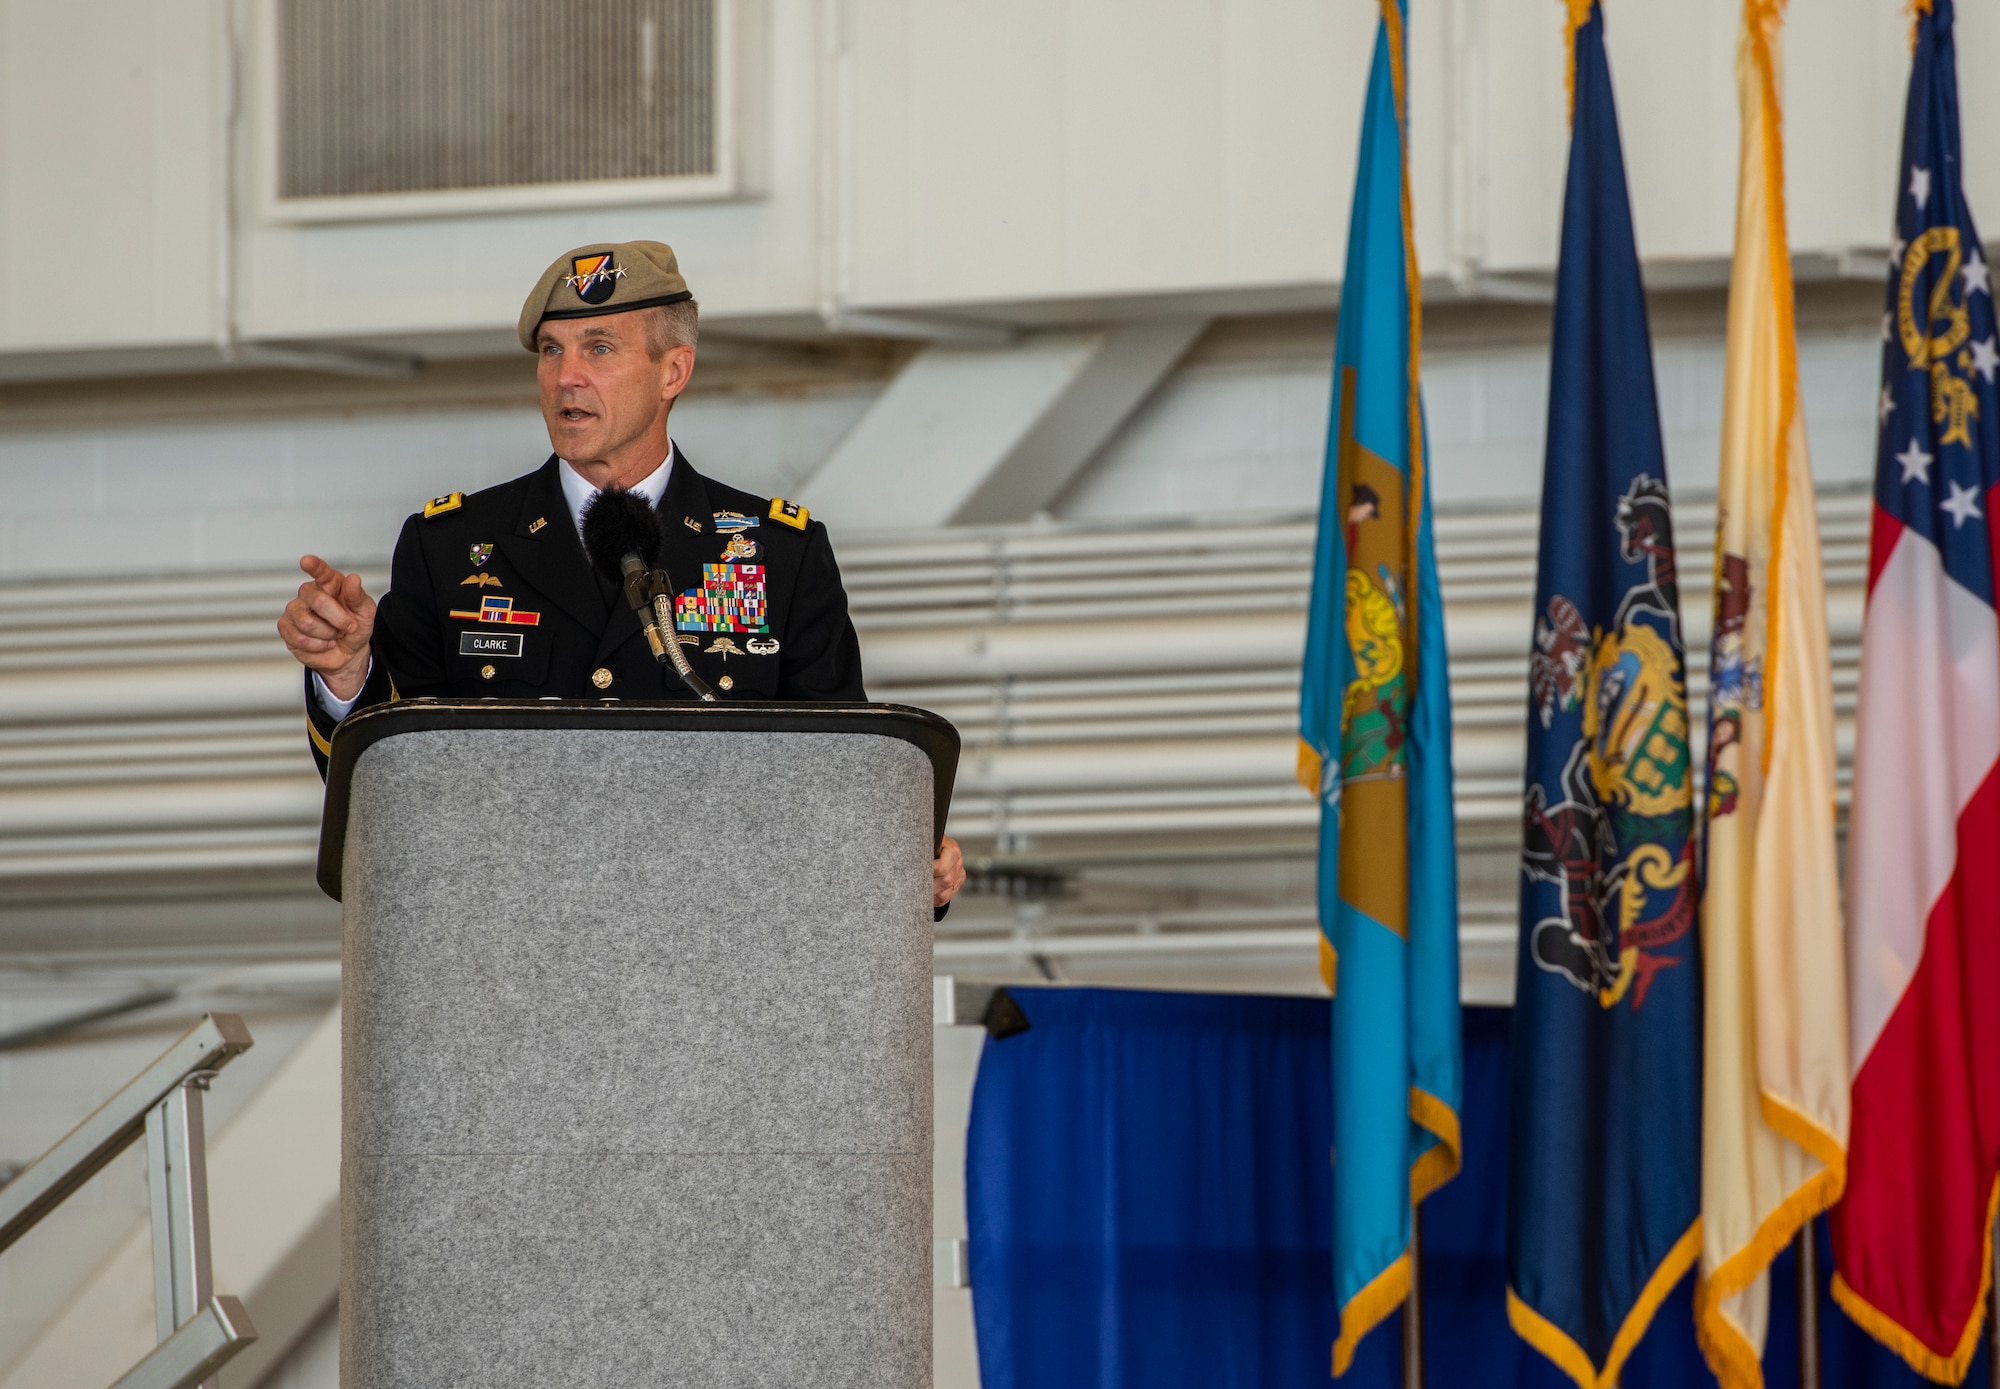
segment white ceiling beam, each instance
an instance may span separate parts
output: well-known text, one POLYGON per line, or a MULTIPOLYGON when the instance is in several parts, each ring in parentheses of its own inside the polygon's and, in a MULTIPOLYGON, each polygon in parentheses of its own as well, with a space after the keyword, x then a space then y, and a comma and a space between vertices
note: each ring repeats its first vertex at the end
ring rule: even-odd
POLYGON ((1004 347, 932 345, 911 360, 802 488, 802 499, 835 529, 927 528, 954 523, 1024 519, 1048 504, 1170 370, 1206 324, 1200 319, 1180 319, 1093 331, 1036 334, 1004 347))
POLYGON ((1061 396, 1055 399, 948 519, 954 524, 992 524, 1026 519, 1047 508, 1168 375, 1208 324, 1204 318, 1133 322, 1106 332, 1099 348, 1061 396))

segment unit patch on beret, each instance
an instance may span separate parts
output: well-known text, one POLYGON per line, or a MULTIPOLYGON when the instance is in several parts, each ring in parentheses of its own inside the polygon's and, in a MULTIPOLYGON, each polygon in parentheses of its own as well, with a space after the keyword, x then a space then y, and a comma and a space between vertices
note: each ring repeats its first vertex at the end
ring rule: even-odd
POLYGON ((563 282, 572 288, 584 303, 595 305, 604 303, 610 299, 616 288, 615 281, 625 277, 625 270, 616 266, 613 254, 608 252, 572 257, 572 274, 563 282))
POLYGON ((454 492, 442 496, 436 497, 425 503, 422 515, 427 519, 461 508, 465 495, 461 492, 454 492))
POLYGON ((804 507, 780 498, 774 498, 769 512, 769 518, 802 531, 806 529, 809 519, 809 511, 804 507))

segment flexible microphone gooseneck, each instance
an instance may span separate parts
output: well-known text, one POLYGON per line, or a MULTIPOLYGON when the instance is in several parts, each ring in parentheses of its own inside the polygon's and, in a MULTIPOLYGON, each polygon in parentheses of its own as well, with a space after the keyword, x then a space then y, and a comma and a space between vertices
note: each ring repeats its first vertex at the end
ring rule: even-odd
POLYGON ((704 702, 717 702, 713 689, 691 669, 676 637, 672 609, 673 590, 668 575, 657 566, 663 540, 656 511, 643 498, 616 487, 602 490, 582 512, 584 547, 596 571, 620 587, 637 615, 655 659, 671 666, 684 686, 704 702))

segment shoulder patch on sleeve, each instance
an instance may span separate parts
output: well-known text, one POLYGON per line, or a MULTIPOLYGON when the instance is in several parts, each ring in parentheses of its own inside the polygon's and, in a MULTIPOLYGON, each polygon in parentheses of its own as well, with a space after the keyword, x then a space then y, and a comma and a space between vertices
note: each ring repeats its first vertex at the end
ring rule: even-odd
POLYGON ((802 531, 806 529, 811 515, 806 507, 775 497, 771 503, 769 518, 802 531))
POLYGON ((423 509, 424 519, 430 519, 442 514, 459 509, 463 505, 464 495, 461 491, 452 493, 434 498, 426 502, 423 509))

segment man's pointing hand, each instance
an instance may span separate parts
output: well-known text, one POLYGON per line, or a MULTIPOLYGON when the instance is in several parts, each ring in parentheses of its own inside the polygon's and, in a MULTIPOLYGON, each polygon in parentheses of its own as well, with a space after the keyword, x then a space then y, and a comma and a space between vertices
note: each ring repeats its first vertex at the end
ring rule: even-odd
POLYGON ((370 670, 370 643, 377 605, 365 592, 358 574, 342 572, 317 556, 305 555, 299 565, 309 577, 285 608, 277 628, 288 649, 303 665, 319 674, 329 693, 344 702, 358 696, 370 670))

